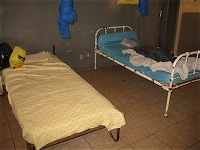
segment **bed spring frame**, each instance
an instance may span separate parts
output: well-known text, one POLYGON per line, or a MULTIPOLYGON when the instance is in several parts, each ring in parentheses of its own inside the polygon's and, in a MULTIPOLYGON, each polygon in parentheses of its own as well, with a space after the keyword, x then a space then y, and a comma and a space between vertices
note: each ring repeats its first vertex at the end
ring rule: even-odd
MULTIPOLYGON (((89 129, 80 133, 75 134, 70 136, 63 139, 58 140, 47 145, 42 148, 43 150, 43 148, 47 148, 51 146, 53 146, 66 141, 82 136, 95 131, 99 130, 104 128, 104 126, 100 126, 92 129, 89 129)), ((111 137, 115 142, 119 141, 120 133, 120 128, 115 129, 117 130, 116 133, 116 138, 113 134, 112 131, 109 131, 109 133, 111 137)), ((34 145, 27 142, 26 141, 27 150, 36 150, 35 146, 34 145)))
POLYGON ((99 34, 103 32, 105 34, 107 34, 109 29, 115 32, 118 30, 122 31, 133 30, 132 27, 123 25, 124 26, 101 27, 103 28, 98 29, 95 34, 95 46, 94 50, 95 54, 94 57, 94 68, 96 71, 97 67, 97 54, 99 54, 118 64, 144 78, 156 84, 168 92, 167 96, 167 100, 164 115, 166 117, 168 117, 168 112, 171 95, 171 94, 173 90, 185 85, 195 82, 200 81, 200 78, 194 79, 193 79, 189 81, 178 83, 173 83, 174 80, 181 77, 174 78, 175 70, 177 63, 182 57, 186 57, 186 59, 185 63, 187 63, 188 57, 191 56, 197 56, 195 57, 196 59, 195 66, 193 71, 190 75, 189 73, 188 76, 196 74, 200 74, 200 71, 196 71, 198 62, 198 58, 200 57, 200 50, 195 51, 191 52, 186 52, 178 56, 174 62, 173 63, 172 71, 171 72, 170 83, 168 84, 164 84, 151 78, 140 72, 136 70, 135 70, 128 66, 116 60, 101 52, 98 47, 98 38, 99 34))

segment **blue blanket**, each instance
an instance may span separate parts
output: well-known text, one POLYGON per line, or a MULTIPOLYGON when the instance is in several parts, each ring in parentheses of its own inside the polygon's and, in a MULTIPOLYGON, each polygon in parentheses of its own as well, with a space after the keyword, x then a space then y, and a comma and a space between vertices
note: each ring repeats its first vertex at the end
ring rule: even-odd
POLYGON ((72 24, 77 20, 77 15, 75 10, 73 8, 73 0, 61 0, 60 4, 59 9, 60 14, 58 23, 60 32, 62 36, 63 39, 67 39, 71 38, 71 36, 69 30, 69 26, 67 25, 72 24))

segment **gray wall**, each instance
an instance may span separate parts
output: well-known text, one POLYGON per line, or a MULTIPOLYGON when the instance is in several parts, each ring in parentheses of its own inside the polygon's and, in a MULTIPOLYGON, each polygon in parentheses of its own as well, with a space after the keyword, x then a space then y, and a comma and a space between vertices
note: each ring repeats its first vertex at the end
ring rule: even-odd
MULTIPOLYGON (((140 28, 140 34, 141 40, 150 44, 156 45, 158 37, 157 37, 159 29, 158 26, 158 15, 157 13, 160 6, 161 2, 156 0, 149 0, 150 10, 151 14, 147 17, 141 19, 138 7, 138 5, 116 5, 116 0, 74 0, 74 8, 76 11, 79 19, 73 25, 69 25, 72 38, 67 40, 62 39, 59 30, 57 23, 59 15, 59 0, 3 0, 1 4, 3 8, 0 17, 1 19, 3 16, 0 27, 3 31, 0 30, 0 36, 1 42, 8 42, 13 49, 15 45, 20 46, 26 50, 28 54, 39 52, 43 50, 47 50, 52 51, 53 44, 55 45, 56 51, 56 55, 63 61, 70 65, 74 70, 84 70, 93 68, 94 56, 93 58, 94 52, 93 53, 94 45, 94 34, 97 29, 104 26, 121 25, 131 25, 137 32, 140 28)), ((106 59, 98 56, 98 66, 102 67, 109 65, 114 65, 106 59)))
POLYGON ((2 25, 3 25, 2 21, 3 23, 3 9, 1 1, 0 3, 0 43, 2 41, 3 29, 2 25))
POLYGON ((198 50, 200 47, 200 41, 199 43, 200 37, 200 31, 199 27, 200 23, 200 13, 183 13, 182 16, 182 20, 181 25, 179 38, 178 49, 177 48, 178 54, 179 54, 183 53, 187 51, 191 51, 198 50))
POLYGON ((139 37, 142 42, 146 44, 149 44, 154 46, 158 46, 159 38, 160 27, 161 19, 159 16, 160 12, 162 9, 162 0, 148 0, 149 8, 149 12, 151 13, 147 16, 143 18, 140 18, 139 23, 139 37))

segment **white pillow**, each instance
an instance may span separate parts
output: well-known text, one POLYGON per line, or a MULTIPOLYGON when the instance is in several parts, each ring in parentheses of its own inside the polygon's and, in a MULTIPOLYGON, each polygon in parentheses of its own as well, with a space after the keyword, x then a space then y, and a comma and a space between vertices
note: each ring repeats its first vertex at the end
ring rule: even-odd
POLYGON ((31 54, 26 56, 25 63, 29 63, 40 62, 48 61, 50 58, 51 57, 49 53, 44 51, 34 54, 31 54))
POLYGON ((133 48, 138 46, 139 45, 137 41, 129 39, 125 39, 121 41, 121 44, 130 48, 133 48))

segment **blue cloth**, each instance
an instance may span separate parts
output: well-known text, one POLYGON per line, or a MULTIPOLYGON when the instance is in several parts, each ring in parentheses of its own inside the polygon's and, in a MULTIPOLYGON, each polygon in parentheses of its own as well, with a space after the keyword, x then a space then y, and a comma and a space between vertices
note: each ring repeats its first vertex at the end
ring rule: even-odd
POLYGON ((141 17, 144 17, 148 15, 149 14, 149 10, 148 3, 147 1, 149 0, 139 0, 139 9, 141 13, 141 17))
POLYGON ((72 24, 77 20, 77 15, 75 10, 73 8, 73 0, 61 0, 59 8, 59 12, 60 14, 58 23, 60 32, 62 36, 63 39, 67 39, 71 38, 71 36, 69 30, 69 26, 67 25, 72 24))

